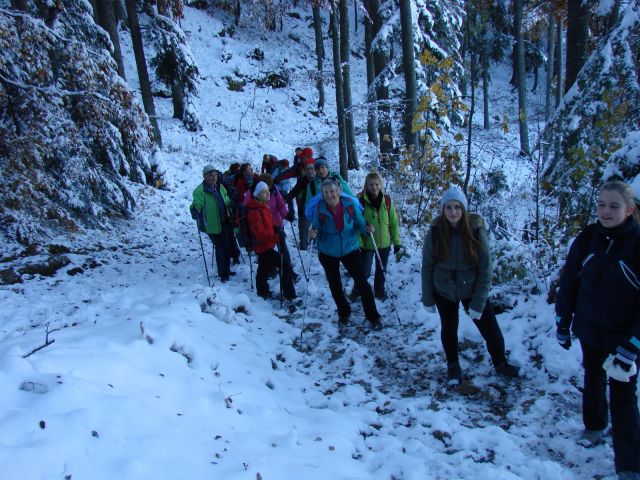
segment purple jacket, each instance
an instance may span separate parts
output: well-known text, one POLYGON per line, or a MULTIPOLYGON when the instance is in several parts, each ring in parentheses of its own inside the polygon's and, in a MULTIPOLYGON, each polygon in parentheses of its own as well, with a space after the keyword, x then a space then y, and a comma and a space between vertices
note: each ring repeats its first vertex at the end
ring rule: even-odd
MULTIPOLYGON (((288 212, 288 208, 284 199, 280 191, 274 185, 270 190, 270 198, 268 204, 270 212, 271 210, 273 225, 275 226, 284 228, 284 218, 288 212)), ((244 195, 243 204, 246 206, 251 199, 251 192, 247 191, 244 195)))

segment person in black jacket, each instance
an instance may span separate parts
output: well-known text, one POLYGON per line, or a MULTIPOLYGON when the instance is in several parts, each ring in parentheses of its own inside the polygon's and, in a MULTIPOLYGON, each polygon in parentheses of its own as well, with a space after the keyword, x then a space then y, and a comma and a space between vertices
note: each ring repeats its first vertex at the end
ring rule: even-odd
POLYGON ((636 392, 638 357, 640 349, 640 272, 638 266, 640 243, 640 226, 635 215, 634 193, 630 186, 620 181, 610 181, 602 187, 597 206, 597 223, 586 227, 572 244, 561 275, 556 306, 556 338, 565 350, 571 347, 570 327, 580 341, 584 365, 583 419, 585 429, 580 440, 585 447, 598 443, 607 425, 609 409, 611 414, 615 467, 620 479, 640 478, 640 419, 636 392), (606 398, 607 376, 609 380, 610 409, 606 398))

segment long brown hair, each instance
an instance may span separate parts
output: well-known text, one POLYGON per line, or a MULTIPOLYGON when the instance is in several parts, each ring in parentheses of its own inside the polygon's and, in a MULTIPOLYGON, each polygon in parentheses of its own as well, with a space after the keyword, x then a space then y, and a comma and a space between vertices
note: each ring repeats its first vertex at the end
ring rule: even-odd
MULTIPOLYGON (((450 258, 450 247, 453 228, 443 213, 436 218, 434 223, 434 227, 437 232, 434 253, 435 262, 438 263, 446 261, 450 258)), ((478 250, 479 242, 475 237, 469 221, 469 215, 463 207, 459 228, 462 236, 464 256, 469 263, 474 266, 478 264, 478 250)))

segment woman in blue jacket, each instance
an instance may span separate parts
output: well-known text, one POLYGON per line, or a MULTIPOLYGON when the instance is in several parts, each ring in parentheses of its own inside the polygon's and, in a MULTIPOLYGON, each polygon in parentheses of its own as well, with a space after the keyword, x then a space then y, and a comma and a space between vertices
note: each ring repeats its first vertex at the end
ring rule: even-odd
POLYGON ((341 262, 352 277, 360 293, 366 318, 373 329, 379 330, 382 326, 375 302, 372 290, 366 278, 359 249, 359 233, 368 234, 373 231, 373 227, 367 225, 356 201, 352 198, 342 193, 340 181, 332 178, 323 181, 321 185, 322 198, 313 209, 310 216, 312 225, 309 235, 310 239, 318 239, 319 258, 325 272, 332 296, 337 306, 339 324, 342 326, 348 323, 351 312, 351 308, 344 294, 339 268, 341 262))
POLYGON ((584 432, 579 442, 587 447, 598 443, 607 425, 609 410, 611 415, 615 466, 619 479, 640 479, 640 421, 636 391, 638 358, 640 350, 640 270, 639 266, 640 226, 634 214, 635 210, 634 192, 629 185, 619 181, 610 181, 602 187, 597 206, 597 223, 586 227, 572 244, 561 276, 556 306, 557 340, 564 349, 571 348, 570 328, 578 338, 582 349, 584 372, 583 411, 584 432), (610 403, 608 408, 606 393, 608 376, 610 403))

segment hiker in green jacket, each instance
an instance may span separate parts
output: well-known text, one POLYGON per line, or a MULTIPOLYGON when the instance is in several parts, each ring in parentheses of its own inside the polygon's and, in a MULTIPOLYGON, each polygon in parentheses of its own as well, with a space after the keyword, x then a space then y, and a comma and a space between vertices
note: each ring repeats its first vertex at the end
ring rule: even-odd
POLYGON ((199 230, 207 234, 214 245, 218 274, 222 282, 226 282, 233 273, 230 270, 231 247, 229 242, 231 226, 229 222, 228 209, 231 203, 224 186, 218 182, 219 172, 210 164, 203 167, 203 182, 195 188, 192 195, 193 199, 190 209, 192 218, 197 221, 199 230))
MULTIPOLYGON (((340 183, 342 188, 342 192, 354 198, 355 198, 349 187, 340 174, 329 170, 329 165, 327 161, 324 157, 319 157, 315 159, 314 166, 316 174, 312 182, 309 182, 307 186, 307 192, 305 198, 305 211, 311 201, 316 195, 320 198, 321 189, 320 187, 323 181, 329 178, 336 178, 340 183)), ((318 199, 317 197, 316 202, 317 204, 318 199)))
MULTIPOLYGON (((360 247, 366 276, 369 277, 373 263, 376 265, 374 279, 374 297, 384 300, 387 296, 385 290, 385 275, 391 248, 393 244, 396 260, 400 260, 402 249, 399 232, 398 219, 394 204, 389 196, 384 193, 384 181, 377 172, 370 172, 365 179, 365 189, 356 196, 364 209, 363 215, 367 224, 375 226, 373 235, 375 244, 369 235, 360 235, 360 247), (377 260, 375 251, 376 247, 382 264, 377 260)), ((355 285, 349 297, 353 300, 360 295, 355 285)))

